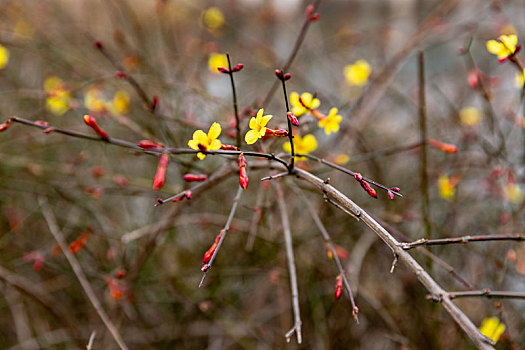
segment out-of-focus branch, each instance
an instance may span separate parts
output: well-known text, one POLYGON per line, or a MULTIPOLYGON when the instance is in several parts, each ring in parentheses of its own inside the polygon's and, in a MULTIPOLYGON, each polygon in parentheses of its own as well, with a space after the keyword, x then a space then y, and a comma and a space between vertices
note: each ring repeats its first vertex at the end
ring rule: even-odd
POLYGON ((472 242, 499 241, 525 241, 525 235, 521 234, 513 235, 508 235, 503 234, 499 235, 488 235, 470 236, 470 235, 459 237, 452 238, 430 239, 423 238, 409 243, 399 243, 403 250, 409 250, 419 246, 447 245, 456 244, 464 244, 472 242))

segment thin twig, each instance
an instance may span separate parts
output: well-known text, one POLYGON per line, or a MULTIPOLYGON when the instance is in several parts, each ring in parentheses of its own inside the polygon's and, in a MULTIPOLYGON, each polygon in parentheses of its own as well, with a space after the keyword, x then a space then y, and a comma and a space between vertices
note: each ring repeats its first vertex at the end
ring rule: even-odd
POLYGON ((525 241, 525 235, 521 234, 515 235, 511 235, 501 234, 499 235, 488 235, 470 236, 470 235, 459 237, 450 238, 432 239, 428 239, 424 238, 408 243, 401 243, 401 247, 405 250, 409 250, 419 246, 449 245, 454 244, 464 244, 472 242, 499 241, 525 241))
POLYGON ((423 51, 420 51, 418 57, 418 74, 419 96, 419 106, 418 111, 419 117, 420 139, 421 137, 422 148, 420 153, 421 157, 420 173, 421 179, 421 184, 420 184, 423 197, 422 202, 423 202, 421 207, 426 237, 431 239, 432 235, 432 231, 430 217, 430 201, 429 190, 428 167, 427 142, 428 138, 427 133, 426 107, 425 84, 425 60, 423 51))
POLYGON ((525 299, 525 292, 521 292, 499 291, 492 291, 489 289, 482 289, 484 290, 470 291, 457 291, 449 292, 451 298, 477 297, 496 298, 506 298, 525 299))
MULTIPOLYGON (((249 233, 245 248, 248 251, 252 251, 256 236, 257 236, 257 232, 259 224, 262 218, 264 208, 263 208, 265 197, 266 192, 267 194, 267 189, 265 189, 265 184, 259 184, 259 189, 257 194, 257 198, 255 203, 254 212, 251 219, 249 229, 249 233)), ((286 171, 285 174, 289 174, 286 171)))
POLYGON ((287 205, 284 200, 282 188, 278 182, 274 182, 276 193, 277 201, 282 221, 288 265, 290 279, 292 298, 292 304, 294 315, 294 325, 285 335, 286 341, 290 342, 291 337, 295 331, 297 337, 297 341, 300 345, 302 342, 302 338, 301 327, 302 323, 300 313, 299 300, 299 296, 297 280, 296 267, 294 257, 292 238, 288 214, 287 209, 287 205))
POLYGON ((199 288, 202 286, 208 272, 211 268, 217 254, 226 236, 226 235, 230 228, 231 222, 232 222, 243 192, 243 188, 239 186, 236 195, 233 200, 233 204, 230 211, 228 218, 224 227, 220 232, 222 233, 221 237, 213 254, 209 261, 203 268, 204 273, 199 284, 199 288))
POLYGON ((229 74, 231 84, 233 100, 233 106, 236 123, 236 147, 239 148, 241 147, 241 139, 240 120, 239 116, 237 99, 236 90, 233 77, 234 72, 232 70, 231 62, 229 53, 226 53, 227 60, 228 64, 228 76, 229 74))
POLYGON ((286 116, 288 132, 288 137, 290 145, 290 150, 291 156, 290 163, 288 166, 288 171, 290 174, 293 172, 295 159, 295 147, 293 141, 293 134, 291 121, 288 115, 290 111, 287 93, 286 86, 285 71, 281 69, 281 73, 279 79, 281 80, 284 97, 286 109, 286 116))
POLYGON ((289 172, 282 172, 277 174, 268 176, 261 178, 261 181, 272 180, 289 175, 290 175, 289 172))
POLYGON ((90 336, 89 341, 86 347, 86 350, 93 350, 93 346, 96 335, 96 331, 93 331, 90 336))
POLYGON ((48 225, 50 231, 63 252, 75 275, 79 281, 90 302, 98 315, 111 334, 118 345, 123 350, 127 350, 128 348, 115 324, 111 320, 97 297, 82 268, 79 262, 73 253, 70 252, 68 245, 59 228, 54 215, 45 198, 40 196, 38 200, 42 213, 48 225))

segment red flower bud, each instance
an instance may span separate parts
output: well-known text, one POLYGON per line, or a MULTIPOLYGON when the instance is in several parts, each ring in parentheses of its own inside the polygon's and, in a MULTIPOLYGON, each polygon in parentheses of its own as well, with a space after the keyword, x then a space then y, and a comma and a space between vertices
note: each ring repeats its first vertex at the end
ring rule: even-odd
POLYGON ((0 125, 0 132, 4 131, 8 129, 12 123, 12 119, 10 119, 5 122, 1 124, 0 125))
POLYGON ((239 148, 235 146, 231 145, 223 144, 221 144, 221 149, 224 150, 235 150, 235 151, 239 150, 239 148))
POLYGON ((290 73, 286 73, 285 75, 284 73, 283 79, 286 81, 290 79, 291 79, 291 75, 290 73))
POLYGON ((277 69, 274 72, 278 79, 279 78, 281 81, 283 78, 283 72, 281 70, 277 69))
POLYGON ((114 74, 115 78, 124 79, 128 77, 126 72, 120 71, 116 71, 114 74))
POLYGON ((354 176, 354 177, 357 181, 361 181, 363 180, 363 176, 359 173, 355 173, 354 176))
POLYGON ((239 181, 240 186, 245 190, 247 189, 248 183, 248 178, 246 168, 246 161, 244 156, 242 153, 239 155, 238 162, 240 172, 239 181))
POLYGON ((237 64, 236 66, 232 68, 232 72, 237 72, 243 69, 244 65, 242 64, 237 64))
POLYGON ((320 19, 320 14, 318 13, 316 13, 314 14, 309 17, 309 21, 312 22, 316 21, 320 19))
POLYGON ((231 72, 226 68, 221 66, 220 66, 218 67, 217 68, 217 69, 219 72, 227 74, 231 72))
POLYGON ((187 190, 186 192, 185 190, 185 198, 189 200, 190 200, 192 196, 192 192, 191 190, 187 190))
POLYGON ((164 184, 165 180, 166 173, 169 161, 169 154, 165 153, 164 153, 160 156, 157 171, 154 177, 153 182, 153 190, 160 190, 164 184))
POLYGON ((85 245, 89 239, 90 234, 90 230, 86 230, 74 241, 69 245, 69 250, 74 254, 78 253, 85 245))
POLYGON ((50 128, 47 128, 44 130, 43 131, 44 134, 48 134, 54 131, 55 129, 52 127, 48 127, 50 128))
POLYGON ((154 112, 157 108, 159 103, 159 99, 158 96, 153 96, 153 98, 151 106, 151 112, 154 112))
POLYGON ((108 134, 103 130, 99 127, 96 121, 92 116, 88 115, 84 115, 84 122, 95 131, 100 138, 106 141, 110 140, 109 139, 108 134))
POLYGON ((203 261, 202 259, 203 264, 205 264, 209 263, 215 251, 222 236, 222 231, 220 234, 216 236, 215 240, 211 247, 210 247, 208 251, 206 251, 203 257, 203 261))
POLYGON ((203 174, 197 174, 199 175, 193 174, 185 174, 183 177, 183 179, 187 182, 201 182, 206 180, 207 179, 207 175, 203 174))
POLYGON ((121 279, 125 277, 126 275, 126 270, 122 269, 120 269, 115 272, 115 277, 119 279, 121 279))
POLYGON ((377 194, 375 190, 376 189, 373 189, 367 181, 363 180, 361 180, 360 183, 361 187, 371 196, 375 198, 377 198, 377 194))
POLYGON ((310 4, 306 7, 306 11, 305 13, 307 18, 308 18, 312 15, 314 10, 314 6, 310 4))
POLYGON ((100 40, 96 40, 98 41, 95 41, 94 45, 97 49, 101 49, 103 46, 101 41, 100 40))
POLYGON ((398 187, 393 187, 389 189, 392 191, 395 192, 400 192, 400 188, 398 187))
POLYGON ((288 119, 290 120, 291 124, 295 126, 299 126, 299 123, 297 118, 292 112, 288 112, 287 115, 288 119))
POLYGON ((336 277, 336 283, 335 296, 336 300, 339 300, 342 294, 343 279, 341 275, 340 275, 336 277))
POLYGON ((279 137, 288 136, 288 131, 283 129, 277 129, 272 131, 274 135, 279 137))
POLYGON ((35 120, 35 124, 39 126, 46 127, 50 126, 49 125, 49 123, 45 121, 37 120, 36 122, 35 120))
POLYGON ((433 139, 429 139, 428 141, 429 145, 438 149, 444 152, 449 153, 457 153, 458 149, 455 145, 451 144, 444 143, 440 141, 433 139))
POLYGON ((137 145, 142 148, 147 150, 151 149, 162 148, 164 147, 162 145, 152 141, 148 140, 141 140, 137 145))
POLYGON ((388 196, 390 200, 393 200, 394 199, 394 195, 393 192, 389 190, 390 191, 387 191, 388 196))

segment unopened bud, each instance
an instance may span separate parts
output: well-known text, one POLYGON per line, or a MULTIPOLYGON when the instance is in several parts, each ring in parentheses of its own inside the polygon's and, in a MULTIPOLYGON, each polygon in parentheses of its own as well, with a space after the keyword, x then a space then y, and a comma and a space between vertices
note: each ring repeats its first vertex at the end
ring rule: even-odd
POLYGON ((238 64, 232 68, 232 72, 237 72, 243 69, 244 67, 244 65, 242 64, 238 64))
POLYGON ((309 21, 312 22, 316 21, 320 19, 320 14, 318 13, 317 13, 313 14, 313 15, 309 17, 309 21))
POLYGON ((159 103, 159 99, 158 96, 153 96, 153 98, 151 106, 151 112, 154 112, 157 108, 159 103))
POLYGON ((148 140, 141 140, 137 145, 142 148, 147 150, 152 149, 160 148, 164 147, 162 145, 152 141, 148 140))
POLYGON ((224 150, 229 150, 238 151, 239 149, 238 147, 231 145, 225 144, 221 144, 221 149, 224 150))
POLYGON ((363 180, 363 176, 359 173, 355 173, 354 176, 354 177, 357 181, 361 181, 363 180))
POLYGON ((283 129, 277 129, 273 131, 273 133, 274 135, 279 137, 288 136, 288 131, 283 129))
POLYGON ((283 79, 286 81, 290 79, 291 79, 291 75, 290 73, 286 73, 285 75, 284 73, 283 79))
POLYGON ((306 11, 305 13, 307 18, 308 18, 312 15, 314 10, 314 6, 310 4, 306 7, 306 11))
POLYGON ((391 200, 395 199, 394 198, 394 194, 393 192, 389 190, 388 192, 387 190, 388 198, 391 200))
POLYGON ((299 123, 297 118, 292 112, 288 112, 287 115, 288 119, 290 120, 291 124, 295 126, 299 126, 299 123))
POLYGON ((398 187, 393 187, 389 189, 392 191, 395 192, 400 192, 400 188, 398 187))
POLYGON ((340 275, 336 277, 336 283, 335 296, 336 300, 339 300, 342 295, 342 293, 343 279, 341 275, 340 275))
POLYGON ((114 74, 115 78, 122 79, 128 78, 127 77, 127 73, 122 71, 116 71, 114 74))
POLYGON ((444 152, 449 153, 457 153, 458 149, 456 145, 444 143, 440 141, 433 139, 429 139, 429 145, 430 145, 444 152))
POLYGON ((274 72, 276 76, 280 79, 283 79, 283 72, 281 70, 277 69, 274 72))
POLYGON ((244 155, 241 153, 239 156, 238 162, 239 166, 239 174, 240 172, 239 179, 239 183, 243 190, 246 190, 248 185, 248 178, 246 168, 246 161, 244 155))
POLYGON ((192 192, 191 190, 187 190, 185 193, 185 198, 189 200, 190 200, 192 196, 192 192))
POLYGON ((1 124, 0 125, 0 132, 4 131, 8 129, 12 123, 12 119, 8 119, 7 121, 1 124))
POLYGON ((153 180, 153 190, 160 190, 164 184, 165 180, 166 173, 169 161, 169 154, 165 153, 164 153, 160 156, 157 171, 153 180))
POLYGON ((208 264, 210 261, 215 251, 222 236, 222 233, 220 233, 220 234, 216 236, 215 240, 211 247, 205 253, 202 260, 203 264, 208 264))
POLYGON ((96 121, 92 116, 88 115, 84 115, 84 122, 95 131, 100 138, 106 141, 110 140, 109 139, 108 134, 103 130, 99 127, 96 121))
POLYGON ((203 174, 185 174, 183 177, 183 179, 187 182, 201 182, 206 180, 207 179, 207 175, 203 174))
POLYGON ((94 46, 98 49, 102 49, 103 46, 101 41, 100 40, 96 40, 98 41, 95 41, 94 46))
POLYGON ((37 125, 43 127, 48 127, 49 125, 49 123, 45 121, 39 120, 38 120, 34 122, 37 125))
POLYGON ((218 67, 217 68, 217 69, 219 72, 227 74, 231 72, 226 68, 221 66, 220 66, 218 67))

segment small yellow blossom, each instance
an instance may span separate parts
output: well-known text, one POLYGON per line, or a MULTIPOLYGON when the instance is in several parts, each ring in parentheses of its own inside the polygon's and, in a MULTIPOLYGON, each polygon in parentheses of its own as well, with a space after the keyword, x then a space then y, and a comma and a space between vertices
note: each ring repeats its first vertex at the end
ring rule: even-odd
POLYGON ((462 123, 468 126, 471 126, 479 124, 481 120, 481 115, 478 109, 474 107, 466 107, 462 109, 461 109, 459 113, 460 119, 462 123))
POLYGON ((109 108, 110 112, 115 115, 123 115, 127 113, 128 113, 129 109, 130 99, 129 95, 126 91, 122 90, 118 90, 114 95, 109 108))
POLYGON ((213 73, 220 74, 219 70, 218 72, 218 67, 221 67, 228 68, 228 63, 227 58, 225 54, 213 53, 209 56, 208 65, 209 70, 213 73))
POLYGON ((343 165, 349 162, 350 158, 347 154, 339 154, 335 156, 334 161, 335 163, 339 165, 343 165))
POLYGON ((503 189, 505 197, 510 203, 515 204, 521 204, 525 198, 525 194, 517 183, 512 183, 508 182, 510 183, 506 183, 503 189))
POLYGON ((334 107, 330 111, 328 116, 322 119, 318 122, 318 126, 325 129, 325 133, 328 135, 334 132, 334 133, 339 131, 339 124, 342 120, 342 116, 337 114, 338 113, 338 109, 334 107))
POLYGON ((272 117, 272 115, 267 115, 263 116, 264 109, 259 109, 256 117, 252 117, 249 123, 250 130, 245 134, 245 140, 247 144, 251 144, 255 143, 258 139, 263 137, 266 132, 266 126, 268 122, 272 117))
MULTIPOLYGON (((203 130, 196 130, 193 134, 193 139, 188 142, 189 147, 195 150, 200 150, 200 146, 205 149, 214 151, 220 149, 222 144, 218 138, 221 132, 221 127, 219 123, 214 122, 210 128, 207 135, 203 130)), ((198 158, 202 160, 207 156, 200 152, 197 155, 198 158)))
POLYGON ((10 55, 10 51, 5 47, 1 45, 0 46, 0 69, 4 69, 7 65, 9 60, 10 55))
POLYGON ((59 78, 55 76, 49 76, 44 82, 44 89, 47 95, 46 102, 46 109, 55 115, 60 116, 64 114, 68 111, 70 107, 69 105, 71 98, 69 91, 67 90, 63 81, 59 78))
POLYGON ((516 35, 513 34, 509 35, 503 35, 499 36, 497 40, 491 40, 487 41, 486 46, 487 50, 491 53, 498 56, 498 59, 501 61, 511 55, 515 53, 518 40, 516 35))
POLYGON ((290 95, 290 103, 292 104, 292 108, 291 112, 297 117, 299 117, 304 114, 309 112, 314 109, 317 109, 320 105, 319 99, 313 97, 311 93, 306 92, 301 94, 299 100, 299 94, 296 92, 292 92, 290 95))
POLYGON ((515 87, 520 89, 524 87, 525 77, 525 68, 521 73, 517 72, 515 76, 514 83, 515 87))
POLYGON ((438 183, 439 195, 444 199, 448 201, 452 201, 455 195, 456 190, 455 187, 457 183, 457 181, 452 180, 449 176, 443 175, 441 175, 438 179, 438 183))
POLYGON ((371 68, 369 64, 364 60, 357 60, 354 64, 345 66, 344 69, 344 73, 346 80, 349 85, 362 86, 366 84, 371 72, 371 68))
POLYGON ((221 10, 217 7, 211 7, 206 10, 203 13, 202 19, 205 26, 209 29, 213 31, 218 29, 224 25, 225 19, 223 14, 221 10))
POLYGON ((479 329, 481 333, 496 342, 498 341, 500 337, 504 332, 506 328, 505 324, 504 324, 496 317, 489 317, 491 318, 486 318, 482 321, 482 325, 479 329))
POLYGON ((102 91, 96 86, 91 86, 86 92, 84 98, 84 104, 87 109, 92 113, 100 113, 105 112, 107 108, 106 108, 108 104, 103 95, 102 91))
MULTIPOLYGON (((313 151, 317 148, 317 141, 314 135, 308 134, 303 137, 299 135, 294 135, 293 141, 294 147, 294 152, 300 154, 307 154, 313 151)), ((283 143, 283 148, 286 152, 291 153, 291 147, 290 142, 283 143)), ((306 157, 298 157, 298 159, 303 159, 306 157)))

